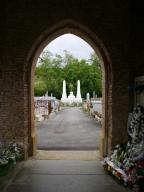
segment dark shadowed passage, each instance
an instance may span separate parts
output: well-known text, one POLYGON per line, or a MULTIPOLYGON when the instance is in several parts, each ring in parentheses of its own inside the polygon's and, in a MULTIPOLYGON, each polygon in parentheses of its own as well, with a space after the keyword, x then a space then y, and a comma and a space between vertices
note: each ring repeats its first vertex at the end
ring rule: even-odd
POLYGON ((19 171, 15 177, 13 177, 2 192, 59 192, 130 192, 130 190, 120 185, 111 177, 104 172, 101 165, 100 165, 99 161, 68 161, 62 160, 64 161, 36 160, 30 160, 25 163, 23 168, 19 171))

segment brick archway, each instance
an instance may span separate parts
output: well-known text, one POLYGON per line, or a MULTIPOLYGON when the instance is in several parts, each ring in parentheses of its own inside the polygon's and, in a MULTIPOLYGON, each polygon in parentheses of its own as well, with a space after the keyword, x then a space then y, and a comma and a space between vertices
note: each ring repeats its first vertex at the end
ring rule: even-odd
POLYGON ((26 61, 29 65, 29 85, 30 83, 29 92, 29 102, 28 100, 29 108, 29 126, 30 128, 28 132, 28 140, 30 149, 29 151, 29 155, 34 155, 36 150, 36 133, 34 123, 34 104, 33 100, 34 96, 34 87, 33 89, 34 81, 34 76, 35 66, 38 58, 40 54, 47 44, 49 43, 56 38, 66 33, 70 33, 76 35, 84 40, 91 45, 91 46, 99 57, 101 61, 103 74, 102 92, 103 96, 103 116, 102 129, 100 137, 100 148, 101 154, 102 156, 108 153, 111 149, 111 135, 110 135, 112 127, 112 120, 111 116, 112 116, 110 100, 112 91, 111 92, 112 86, 112 72, 111 61, 108 53, 101 40, 88 28, 77 22, 73 20, 65 20, 63 21, 58 23, 43 32, 37 39, 31 48, 27 57, 26 61))

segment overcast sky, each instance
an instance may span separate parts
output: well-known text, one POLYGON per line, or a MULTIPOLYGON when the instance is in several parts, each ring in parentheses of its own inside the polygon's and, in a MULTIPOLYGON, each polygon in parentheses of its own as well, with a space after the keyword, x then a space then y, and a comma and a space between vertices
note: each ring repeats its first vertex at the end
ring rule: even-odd
POLYGON ((86 60, 90 58, 90 54, 94 52, 94 51, 90 45, 85 42, 85 41, 78 37, 72 34, 67 34, 60 36, 52 41, 48 45, 43 51, 48 50, 55 55, 56 54, 58 54, 63 55, 63 51, 66 50, 79 59, 86 59, 86 60))

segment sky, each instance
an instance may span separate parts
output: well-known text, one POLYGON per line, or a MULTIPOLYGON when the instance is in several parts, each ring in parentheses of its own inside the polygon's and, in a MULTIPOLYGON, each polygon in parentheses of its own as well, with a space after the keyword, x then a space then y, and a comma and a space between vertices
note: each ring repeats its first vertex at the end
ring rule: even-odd
POLYGON ((49 43, 47 47, 45 47, 44 51, 48 50, 53 54, 59 54, 63 56, 63 51, 66 50, 72 54, 74 56, 79 59, 84 59, 88 60, 90 58, 90 54, 94 52, 94 51, 91 46, 82 39, 75 35, 71 34, 65 34, 61 36, 60 36, 49 43))

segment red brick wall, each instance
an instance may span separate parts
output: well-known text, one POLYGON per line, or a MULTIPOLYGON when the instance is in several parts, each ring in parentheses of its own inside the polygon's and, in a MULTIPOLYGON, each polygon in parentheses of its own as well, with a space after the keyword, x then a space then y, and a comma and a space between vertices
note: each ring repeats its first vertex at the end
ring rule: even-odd
MULTIPOLYGON (((105 84, 106 88, 106 96, 105 101, 108 101, 106 106, 106 120, 105 127, 109 128, 104 131, 107 136, 108 134, 109 152, 116 143, 127 140, 127 119, 129 107, 129 96, 129 92, 128 88, 130 80, 133 76, 133 70, 130 70, 130 60, 129 37, 130 29, 129 6, 126 0, 116 1, 98 0, 92 1, 86 0, 68 1, 64 0, 60 1, 56 0, 45 0, 41 1, 35 0, 30 0, 20 1, 15 0, 11 1, 6 1, 1 13, 1 18, 0 22, 1 26, 0 47, 0 91, 0 127, 2 135, 9 133, 15 136, 19 139, 25 139, 26 142, 31 133, 31 124, 34 124, 31 120, 30 85, 30 75, 32 60, 37 49, 45 39, 41 39, 41 37, 45 37, 44 30, 49 30, 52 26, 66 19, 71 19, 89 28, 93 34, 84 34, 89 38, 95 34, 100 39, 107 51, 101 56, 106 57, 107 52, 111 60, 111 66, 107 59, 103 58, 105 63, 106 75, 106 80, 105 84), (34 47, 33 52, 29 53, 32 47, 34 47), (28 54, 32 57, 27 61, 28 54)), ((98 43, 98 47, 101 49, 102 44, 98 43)))

